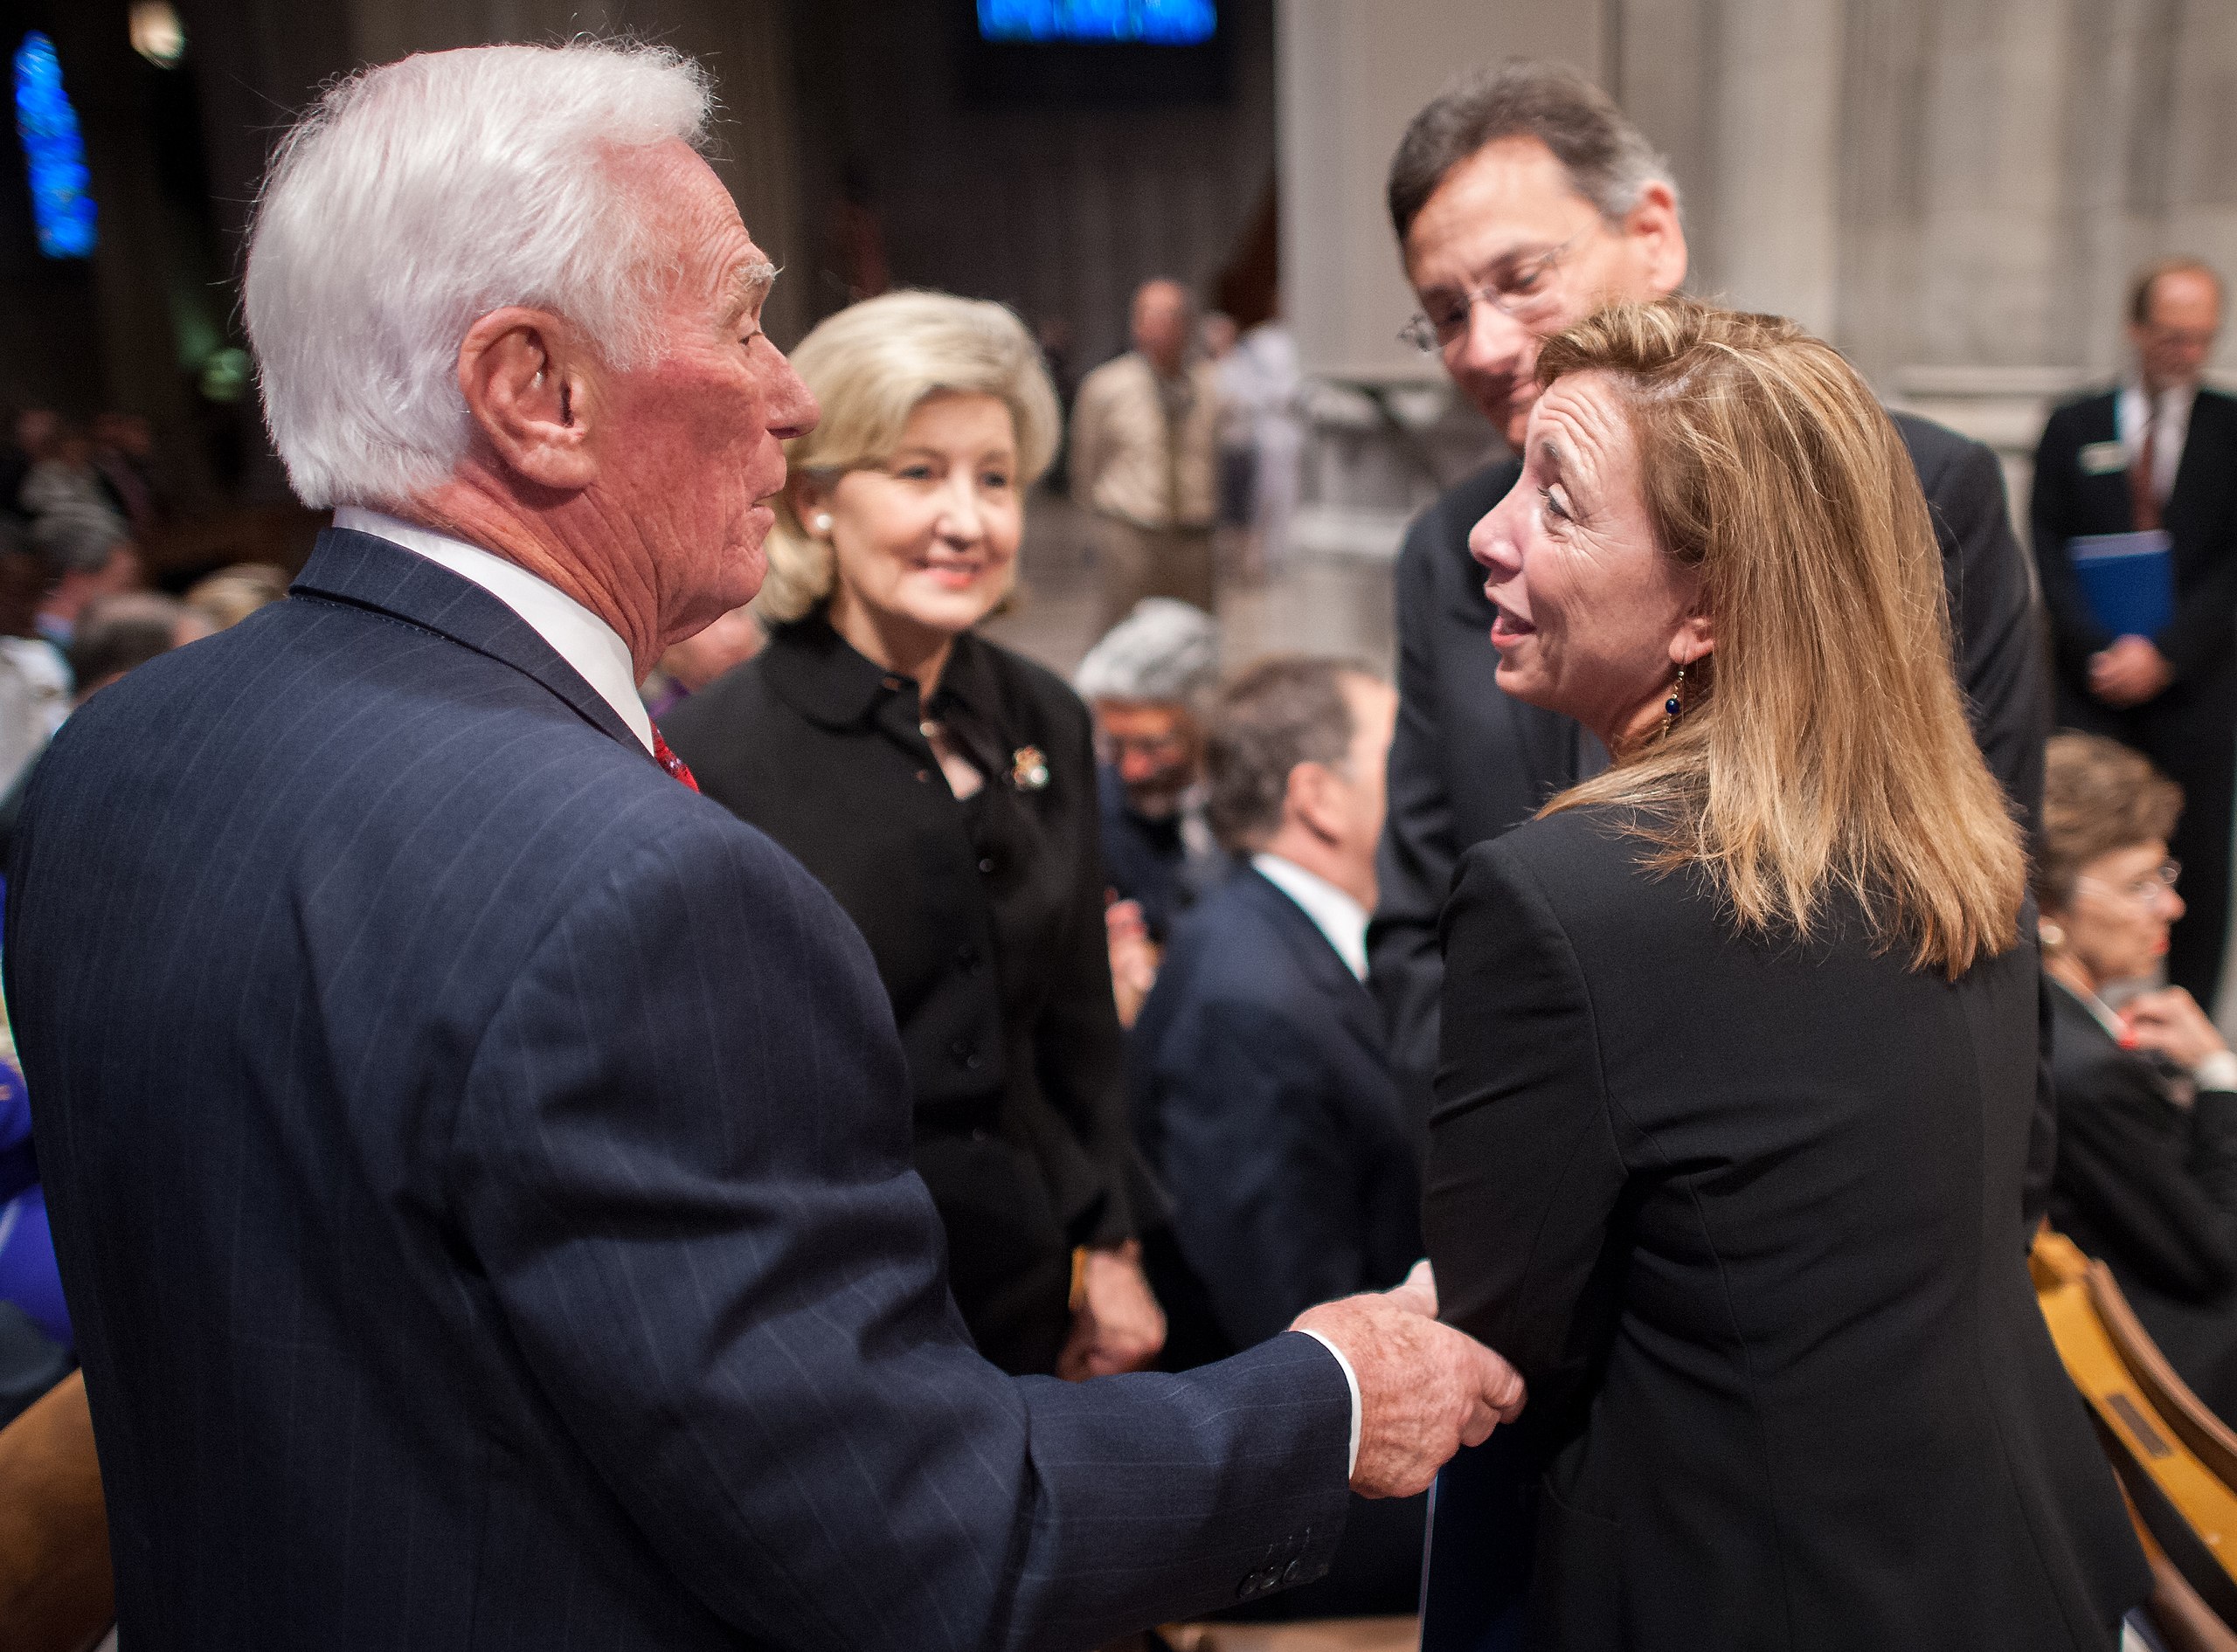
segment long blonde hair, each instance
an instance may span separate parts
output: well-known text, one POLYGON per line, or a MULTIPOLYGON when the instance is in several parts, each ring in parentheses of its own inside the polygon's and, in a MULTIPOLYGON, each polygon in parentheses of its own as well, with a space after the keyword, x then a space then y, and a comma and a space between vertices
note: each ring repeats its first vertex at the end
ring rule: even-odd
POLYGON ((1610 308, 1546 342, 1537 366, 1540 383, 1591 370, 1611 376, 1635 432, 1646 506, 1666 554, 1698 572, 1715 652, 1687 674, 1687 703, 1671 732, 1550 801, 1542 812, 1610 805, 1654 847, 1647 864, 1664 872, 1696 867, 1709 878, 1742 930, 1811 937, 1837 893, 1860 903, 1876 940, 1951 977, 2016 944, 2026 868, 2020 833, 1970 733, 1956 681, 1939 554, 1913 466, 1898 432, 1864 382, 1832 348, 1789 321, 1675 297, 1610 308))

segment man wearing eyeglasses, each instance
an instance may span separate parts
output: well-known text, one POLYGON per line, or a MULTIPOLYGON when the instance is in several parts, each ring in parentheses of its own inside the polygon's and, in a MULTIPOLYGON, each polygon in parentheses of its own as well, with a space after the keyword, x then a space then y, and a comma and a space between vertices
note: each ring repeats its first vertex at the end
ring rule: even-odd
MULTIPOLYGON (((1688 257, 1676 186, 1663 159, 1603 93, 1568 68, 1520 60, 1459 80, 1414 118, 1390 166, 1387 198, 1409 278, 1422 308, 1402 335, 1430 355, 1515 447, 1538 392, 1534 374, 1540 342, 1610 301, 1663 296, 1684 281, 1688 257)), ((1381 900, 1370 940, 1373 984, 1390 1023, 1394 1052, 1422 1129, 1437 1055, 1440 960, 1437 926, 1458 855, 1527 819, 1550 795, 1606 765, 1599 743, 1568 718, 1506 697, 1496 684, 1491 608, 1466 543, 1468 531, 1516 482, 1521 462, 1508 457, 1451 488, 1411 524, 1398 562, 1396 605, 1402 707, 1389 761, 1389 814, 1377 869, 1381 900)), ((2040 805, 2050 694, 2028 570, 2011 530, 1999 464, 1987 448, 1926 420, 1895 415, 1933 511, 1974 731, 1991 769, 2033 826, 2040 805)))

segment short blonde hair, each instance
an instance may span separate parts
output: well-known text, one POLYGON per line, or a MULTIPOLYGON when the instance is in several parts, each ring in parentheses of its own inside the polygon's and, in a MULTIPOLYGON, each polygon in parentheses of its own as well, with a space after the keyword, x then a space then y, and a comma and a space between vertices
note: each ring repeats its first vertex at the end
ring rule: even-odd
POLYGON ((1610 375, 1637 438, 1642 492, 1666 555, 1699 573, 1715 646, 1691 672, 1685 708, 1670 734, 1547 805, 1617 805, 1653 845, 1651 866, 1704 872, 1742 930, 1812 937, 1837 891, 1861 905, 1876 940, 1955 978, 1977 960, 2016 945, 2026 872, 2020 833, 1968 729, 1956 679, 1939 552, 1915 470, 1901 437, 1867 386, 1833 349, 1789 321, 1676 297, 1610 308, 1547 342, 1538 360, 1540 383, 1594 370, 1610 375))
POLYGON ((2100 856, 2169 839, 2184 806, 2182 789, 2158 771, 2145 757, 2103 736, 2062 730, 2050 737, 2046 747, 2046 778, 2041 851, 2033 877, 2040 906, 2062 912, 2067 909, 2083 867, 2100 856))
MULTIPOLYGON (((909 290, 872 298, 840 311, 818 325, 792 354, 793 365, 821 405, 821 421, 814 430, 786 445, 791 470, 828 477, 888 458, 919 404, 938 394, 985 394, 999 397, 1012 412, 1022 489, 1038 479, 1053 458, 1062 428, 1059 404, 1037 348, 1018 316, 1000 303, 909 290)), ((766 541, 768 574, 755 607, 768 620, 781 624, 802 618, 828 598, 835 576, 831 547, 802 530, 788 493, 775 502, 777 521, 766 541)))

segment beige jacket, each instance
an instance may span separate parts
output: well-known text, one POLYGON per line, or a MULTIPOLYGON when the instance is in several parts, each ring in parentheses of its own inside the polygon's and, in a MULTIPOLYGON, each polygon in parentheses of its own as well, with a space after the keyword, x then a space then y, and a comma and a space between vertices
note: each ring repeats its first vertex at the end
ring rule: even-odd
POLYGON ((1195 391, 1190 409, 1169 440, 1166 418, 1152 367, 1141 355, 1131 352, 1095 369, 1083 382, 1075 402, 1070 465, 1073 497, 1084 507, 1149 529, 1209 527, 1215 520, 1218 395, 1215 371, 1209 363, 1197 363, 1188 370, 1195 391))

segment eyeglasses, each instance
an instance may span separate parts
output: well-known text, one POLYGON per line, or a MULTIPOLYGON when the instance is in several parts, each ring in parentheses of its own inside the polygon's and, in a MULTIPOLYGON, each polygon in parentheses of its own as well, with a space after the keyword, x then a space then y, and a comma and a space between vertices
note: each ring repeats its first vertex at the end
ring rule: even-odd
POLYGON ((1474 303, 1485 301, 1524 328, 1541 330, 1557 319, 1561 309, 1559 287, 1553 276, 1560 259, 1596 227, 1590 224, 1567 240, 1546 252, 1511 264, 1492 280, 1463 294, 1435 315, 1417 312, 1399 332, 1398 337, 1426 355, 1437 355, 1467 333, 1474 303))
POLYGON ((2114 884, 2085 876, 2077 879, 2077 886, 2089 886, 2108 895, 2148 908, 2154 906, 2164 896, 2173 891, 2181 873, 2180 862, 2171 858, 2147 874, 2125 884, 2114 884))

